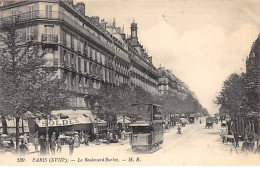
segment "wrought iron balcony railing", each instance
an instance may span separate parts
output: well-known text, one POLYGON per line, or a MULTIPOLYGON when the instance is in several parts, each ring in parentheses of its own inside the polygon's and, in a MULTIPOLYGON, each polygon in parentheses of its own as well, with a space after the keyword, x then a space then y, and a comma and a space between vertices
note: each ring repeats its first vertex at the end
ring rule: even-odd
POLYGON ((52 34, 42 34, 42 42, 47 43, 55 44, 58 43, 58 35, 52 34))

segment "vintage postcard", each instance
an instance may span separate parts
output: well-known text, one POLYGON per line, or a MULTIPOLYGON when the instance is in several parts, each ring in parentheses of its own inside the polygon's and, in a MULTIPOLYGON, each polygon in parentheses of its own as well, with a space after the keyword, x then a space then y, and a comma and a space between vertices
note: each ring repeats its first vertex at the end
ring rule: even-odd
POLYGON ((50 0, 0 0, 0 166, 260 166, 260 35, 260 1, 255 0, 50 0))

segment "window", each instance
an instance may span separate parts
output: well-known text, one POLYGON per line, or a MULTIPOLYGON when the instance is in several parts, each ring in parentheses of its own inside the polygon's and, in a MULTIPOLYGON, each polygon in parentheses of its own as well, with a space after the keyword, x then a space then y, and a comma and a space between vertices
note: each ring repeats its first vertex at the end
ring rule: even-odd
POLYGON ((87 62, 88 61, 84 60, 84 73, 87 73, 87 62))
POLYGON ((45 6, 46 18, 52 18, 52 5, 47 5, 45 6))
POLYGON ((17 14, 17 9, 12 9, 12 16, 16 16, 17 14))
POLYGON ((26 27, 26 41, 30 41, 34 39, 34 31, 35 27, 33 26, 29 26, 31 27, 26 27))
POLYGON ((64 66, 67 66, 67 51, 65 50, 64 49, 63 54, 61 62, 63 61, 64 66))
POLYGON ((81 71, 81 59, 82 58, 78 57, 78 70, 81 71))
POLYGON ((17 12, 17 9, 13 9, 12 12, 12 16, 13 22, 16 18, 17 12))
POLYGON ((31 5, 29 6, 28 7, 28 12, 31 19, 34 17, 34 7, 35 6, 31 5))
POLYGON ((71 47, 74 51, 74 38, 72 34, 71 37, 71 47))
POLYGON ((63 31, 63 43, 66 47, 67 42, 66 33, 67 32, 63 31))
POLYGON ((77 52, 81 53, 81 42, 79 38, 77 41, 77 52))
POLYGON ((46 34, 54 34, 54 25, 44 25, 45 33, 46 34))

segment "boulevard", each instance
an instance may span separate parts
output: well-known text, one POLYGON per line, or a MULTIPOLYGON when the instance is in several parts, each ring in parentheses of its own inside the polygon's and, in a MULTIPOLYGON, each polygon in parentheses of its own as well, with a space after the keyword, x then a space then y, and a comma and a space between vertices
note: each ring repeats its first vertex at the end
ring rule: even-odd
MULTIPOLYGON (((29 146, 30 152, 25 156, 21 157, 26 159, 21 165, 25 164, 38 165, 38 164, 45 165, 49 165, 53 163, 62 163, 70 165, 98 165, 102 164, 109 165, 179 165, 183 166, 190 165, 216 165, 220 166, 235 165, 260 165, 260 158, 259 154, 254 154, 253 152, 243 153, 241 151, 241 146, 242 142, 239 143, 240 147, 236 149, 234 147, 230 142, 223 144, 220 135, 222 129, 219 124, 214 124, 212 129, 205 128, 205 119, 203 116, 201 125, 197 119, 194 124, 187 125, 182 128, 182 135, 176 134, 177 130, 176 126, 165 131, 164 136, 164 141, 159 150, 153 153, 147 152, 133 152, 128 140, 124 140, 119 143, 112 143, 108 144, 100 142, 98 145, 92 141, 88 146, 81 144, 80 148, 74 148, 74 152, 72 156, 69 156, 69 148, 67 145, 63 145, 61 153, 57 152, 55 155, 41 156, 37 153, 33 152, 35 147, 29 146)), ((6 153, 1 159, 0 163, 4 164, 7 162, 14 163, 10 160, 8 161, 4 159, 14 156, 13 160, 16 160, 20 156, 16 156, 6 153)))

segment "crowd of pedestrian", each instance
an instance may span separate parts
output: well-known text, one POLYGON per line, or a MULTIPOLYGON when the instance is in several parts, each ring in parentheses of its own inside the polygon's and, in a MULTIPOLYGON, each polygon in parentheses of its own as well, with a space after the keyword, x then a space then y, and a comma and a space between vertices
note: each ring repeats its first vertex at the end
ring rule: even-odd
MULTIPOLYGON (((82 145, 80 144, 86 144, 84 145, 89 146, 90 138, 90 133, 78 132, 75 131, 74 134, 65 136, 62 132, 57 135, 57 133, 56 132, 52 132, 50 136, 51 137, 46 137, 46 135, 40 135, 38 131, 37 130, 34 134, 29 137, 26 133, 23 133, 20 137, 20 143, 19 147, 21 156, 22 155, 26 155, 29 151, 29 142, 33 145, 34 149, 35 150, 30 153, 38 153, 41 155, 45 155, 49 153, 49 150, 52 155, 54 155, 57 153, 61 153, 63 145, 68 145, 70 155, 73 155, 74 149, 74 148, 78 148, 82 145)), ((112 142, 120 142, 123 144, 124 140, 126 140, 126 135, 125 130, 121 130, 121 132, 116 132, 113 130, 108 130, 105 134, 105 139, 107 140, 107 144, 109 144, 112 142)), ((13 147, 14 151, 15 149, 15 145, 13 139, 9 144, 13 147)), ((3 143, 2 139, 0 139, 0 149, 4 146, 3 143)), ((96 141, 98 141, 98 139, 96 136, 96 141)))
POLYGON ((241 137, 237 131, 231 132, 232 134, 229 136, 233 139, 228 139, 228 132, 227 127, 224 132, 223 128, 220 135, 221 137, 222 143, 225 144, 229 141, 233 143, 232 144, 235 148, 236 149, 241 148, 241 152, 247 151, 251 151, 255 151, 255 153, 260 153, 260 145, 256 146, 255 150, 254 150, 255 144, 255 137, 253 132, 251 131, 250 131, 246 134, 245 135, 243 141, 241 138, 241 137), (242 144, 240 147, 239 143, 240 139, 242 142, 242 144))

